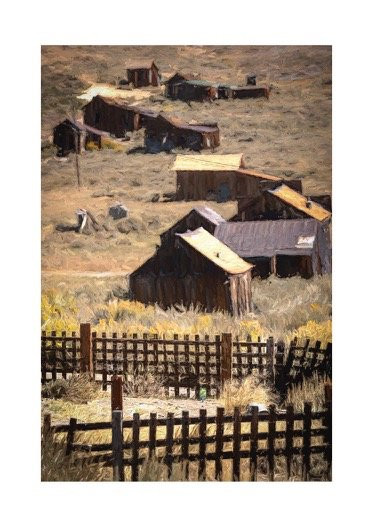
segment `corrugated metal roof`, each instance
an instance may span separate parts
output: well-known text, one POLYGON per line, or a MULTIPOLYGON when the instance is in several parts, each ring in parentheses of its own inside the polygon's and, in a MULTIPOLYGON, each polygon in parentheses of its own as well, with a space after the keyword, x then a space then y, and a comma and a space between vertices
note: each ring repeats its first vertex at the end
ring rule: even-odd
POLYGON ((188 85, 207 87, 213 87, 217 88, 221 85, 219 83, 203 80, 193 79, 195 80, 187 80, 186 79, 185 84, 190 84, 188 85))
POLYGON ((307 215, 320 221, 323 221, 329 219, 332 213, 325 209, 320 205, 314 202, 310 201, 310 207, 307 207, 307 197, 301 194, 284 184, 273 190, 268 190, 266 191, 275 196, 284 202, 290 205, 307 214, 307 215))
POLYGON ((226 222, 218 225, 215 230, 214 236, 228 246, 240 256, 244 258, 265 256, 270 257, 280 251, 288 249, 298 254, 305 250, 309 253, 312 250, 317 232, 318 222, 313 219, 298 219, 296 220, 254 221, 248 222, 226 222))
POLYGON ((254 170, 241 168, 237 171, 243 174, 265 180, 279 181, 283 180, 279 177, 262 173, 254 170))
POLYGON ((214 236, 201 227, 193 231, 189 231, 183 234, 175 234, 185 242, 217 266, 230 274, 238 274, 246 272, 254 266, 246 262, 228 247, 222 243, 214 236))
POLYGON ((212 223, 216 225, 223 223, 227 222, 226 221, 222 216, 215 211, 209 207, 205 206, 200 206, 202 207, 196 207, 192 210, 194 210, 212 223))
POLYGON ((220 155, 210 154, 188 155, 177 155, 174 163, 172 167, 173 170, 196 171, 204 171, 208 170, 219 171, 235 170, 243 166, 243 153, 233 154, 220 155))

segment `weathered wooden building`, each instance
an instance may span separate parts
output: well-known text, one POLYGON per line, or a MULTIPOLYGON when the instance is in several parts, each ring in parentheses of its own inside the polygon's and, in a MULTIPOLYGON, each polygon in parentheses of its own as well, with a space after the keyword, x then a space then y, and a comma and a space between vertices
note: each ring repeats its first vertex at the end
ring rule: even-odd
POLYGON ((193 78, 184 78, 180 75, 170 79, 167 83, 165 91, 165 95, 173 99, 179 99, 185 101, 202 101, 218 99, 251 98, 264 97, 269 98, 270 89, 266 86, 254 86, 250 85, 242 86, 225 83, 214 82, 193 78))
POLYGON ((199 80, 200 77, 199 74, 181 72, 177 72, 167 79, 168 80, 163 81, 164 87, 164 94, 165 96, 173 99, 177 99, 178 87, 179 84, 185 81, 192 80, 199 80))
POLYGON ((67 118, 53 129, 53 144, 57 147, 59 156, 63 156, 76 151, 79 153, 86 148, 87 143, 91 142, 95 144, 101 149, 101 143, 102 137, 108 136, 109 134, 80 122, 72 119, 67 118))
MULTIPOLYGON (((254 199, 247 197, 238 200, 238 214, 231 220, 240 221, 269 220, 286 219, 313 218, 321 222, 328 222, 331 218, 331 212, 315 201, 305 196, 294 188, 291 188, 291 182, 287 182, 272 188, 264 188, 260 195, 254 199)), ((328 203, 327 198, 324 202, 328 203)), ((317 200, 322 197, 316 197, 317 200)))
POLYGON ((190 124, 185 122, 178 118, 161 112, 156 118, 147 121, 145 129, 145 146, 147 151, 151 153, 156 153, 162 151, 170 151, 174 148, 179 147, 197 151, 208 148, 212 149, 220 145, 220 132, 217 123, 207 124, 190 124))
POLYGON ((203 206, 194 208, 188 213, 168 229, 160 235, 162 249, 165 249, 169 246, 172 250, 175 245, 176 234, 184 233, 189 230, 192 231, 202 226, 209 234, 214 234, 215 228, 220 224, 226 221, 221 215, 209 207, 203 206))
POLYGON ((182 305, 186 307, 196 307, 211 312, 216 310, 227 311, 235 315, 242 315, 251 311, 252 307, 251 282, 252 264, 246 262, 202 227, 176 236, 178 240, 170 259, 169 251, 162 251, 161 247, 155 254, 140 267, 130 275, 129 283, 131 298, 146 304, 157 304, 164 309, 174 305, 182 305))
POLYGON ((305 278, 318 274, 331 273, 331 248, 328 227, 314 219, 296 219, 293 220, 227 222, 219 224, 214 231, 214 236, 245 260, 255 265, 255 274, 264 278, 273 273, 280 277, 289 277, 297 274, 305 278))
POLYGON ((161 81, 159 70, 154 61, 155 60, 146 60, 142 61, 135 62, 126 64, 127 74, 127 78, 128 82, 133 84, 134 87, 139 88, 137 87, 154 86, 159 86, 161 81))
POLYGON ((98 95, 83 107, 84 117, 84 123, 107 132, 118 137, 124 137, 127 131, 135 131, 147 125, 149 121, 156 119, 158 113, 141 106, 129 105, 125 100, 118 98, 109 98, 98 95))
POLYGON ((213 155, 178 155, 172 168, 176 171, 177 179, 177 189, 176 194, 178 200, 211 200, 222 202, 247 197, 255 198, 260 196, 262 181, 272 185, 281 183, 281 178, 257 172, 244 167, 243 154, 233 154, 213 155))

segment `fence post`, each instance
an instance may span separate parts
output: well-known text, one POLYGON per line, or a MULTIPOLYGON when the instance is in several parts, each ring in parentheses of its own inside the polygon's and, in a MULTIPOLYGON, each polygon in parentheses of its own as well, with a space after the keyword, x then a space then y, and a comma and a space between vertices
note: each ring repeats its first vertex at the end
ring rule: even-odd
POLYGON ((51 427, 51 415, 52 414, 48 413, 44 415, 43 420, 43 424, 42 435, 44 441, 46 438, 49 434, 51 427))
POLYGON ((222 333, 221 350, 222 355, 221 360, 221 385, 223 389, 224 384, 232 379, 232 335, 227 333, 222 333))
POLYGON ((116 410, 123 410, 123 386, 122 377, 117 375, 113 375, 111 379, 111 408, 112 412, 116 410))
POLYGON ((274 386, 275 381, 274 360, 274 341, 273 337, 269 337, 266 342, 266 350, 268 369, 269 370, 268 375, 269 380, 274 386))
POLYGON ((114 410, 112 413, 112 452, 113 474, 113 481, 124 481, 123 458, 123 416, 121 410, 114 410))
POLYGON ((80 323, 80 338, 81 360, 81 371, 89 373, 92 378, 93 376, 93 357, 92 348, 91 329, 91 325, 88 323, 80 323))

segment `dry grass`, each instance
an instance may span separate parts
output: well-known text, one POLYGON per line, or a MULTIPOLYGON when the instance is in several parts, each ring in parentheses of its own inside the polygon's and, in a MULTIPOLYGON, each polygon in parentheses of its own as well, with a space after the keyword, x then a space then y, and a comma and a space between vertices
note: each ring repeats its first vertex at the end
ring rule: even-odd
POLYGON ((58 379, 54 381, 51 381, 42 386, 42 397, 53 399, 63 399, 66 401, 76 404, 85 404, 97 398, 100 391, 101 391, 99 385, 91 380, 89 374, 74 374, 68 379, 58 379))
POLYGON ((304 379, 303 382, 296 385, 291 386, 288 392, 285 404, 293 404, 296 411, 302 411, 305 402, 311 402, 314 411, 319 411, 325 408, 325 392, 324 385, 328 378, 314 374, 312 378, 304 379))
POLYGON ((125 396, 134 397, 152 397, 150 398, 159 397, 157 398, 165 397, 165 391, 164 387, 165 381, 161 377, 148 372, 147 373, 134 375, 130 379, 126 379, 123 383, 123 388, 125 396))
POLYGON ((263 380, 254 375, 250 375, 242 380, 234 380, 225 385, 220 399, 218 405, 223 406, 227 414, 228 413, 233 413, 234 408, 238 407, 243 412, 247 411, 248 406, 256 403, 265 405, 266 406, 278 402, 278 397, 263 380))

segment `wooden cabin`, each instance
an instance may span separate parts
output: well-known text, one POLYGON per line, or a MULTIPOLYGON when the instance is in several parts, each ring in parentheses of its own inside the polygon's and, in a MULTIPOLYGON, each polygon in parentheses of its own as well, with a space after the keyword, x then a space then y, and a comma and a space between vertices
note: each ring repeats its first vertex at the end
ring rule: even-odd
POLYGON ((103 136, 108 136, 108 134, 97 129, 75 120, 67 118, 53 129, 53 143, 57 148, 57 156, 65 156, 72 152, 76 152, 81 153, 89 142, 94 143, 99 148, 101 148, 101 141, 103 136))
POLYGON ((165 96, 173 99, 177 99, 178 89, 178 85, 184 81, 193 80, 199 80, 199 74, 190 73, 176 72, 169 78, 163 82, 164 86, 165 86, 164 93, 165 96))
POLYGON ((135 88, 150 86, 159 86, 161 81, 159 72, 159 68, 155 64, 154 60, 150 60, 146 61, 142 61, 131 63, 126 64, 127 74, 127 79, 129 83, 132 83, 135 88))
POLYGON ((212 149, 220 145, 220 132, 217 123, 209 124, 190 124, 185 122, 178 118, 168 115, 164 113, 160 113, 155 119, 148 120, 145 129, 145 146, 148 153, 157 153, 161 151, 170 151, 174 148, 184 148, 197 151, 208 148, 212 149))
POLYGON ((243 154, 209 155, 178 155, 172 168, 176 171, 177 183, 177 200, 210 200, 221 202, 249 197, 255 198, 261 195, 261 182, 265 181, 273 184, 281 184, 281 178, 257 172, 244 167, 243 154))
MULTIPOLYGON (((260 196, 253 199, 249 197, 238 199, 238 211, 237 216, 231 219, 234 221, 246 221, 311 218, 321 222, 328 222, 331 218, 331 212, 325 208, 319 203, 305 196, 294 187, 291 182, 286 181, 282 184, 274 188, 264 188, 260 196)), ((328 204, 329 202, 326 198, 324 203, 328 204)), ((315 198, 321 200, 320 196, 315 198)))
POLYGON ((217 226, 214 232, 214 236, 245 260, 255 265, 255 274, 265 279, 271 274, 275 274, 280 277, 287 277, 298 275, 304 278, 309 278, 317 274, 331 273, 331 248, 328 227, 314 219, 296 219, 294 220, 259 221, 231 222, 226 222, 217 226))
POLYGON ((117 137, 125 137, 127 131, 135 131, 145 126, 151 120, 156 118, 158 113, 140 106, 129 105, 124 99, 116 98, 110 98, 97 95, 88 103, 83 107, 84 117, 84 123, 94 127, 108 132, 117 137))
POLYGON ((189 308, 196 307, 209 312, 217 310, 226 311, 234 315, 244 315, 252 310, 251 277, 253 265, 243 260, 230 249, 202 227, 182 234, 176 234, 178 242, 170 259, 168 252, 164 253, 161 248, 148 260, 144 264, 131 274, 129 280, 131 298, 146 304, 157 304, 164 309, 176 305, 182 305, 189 308))

